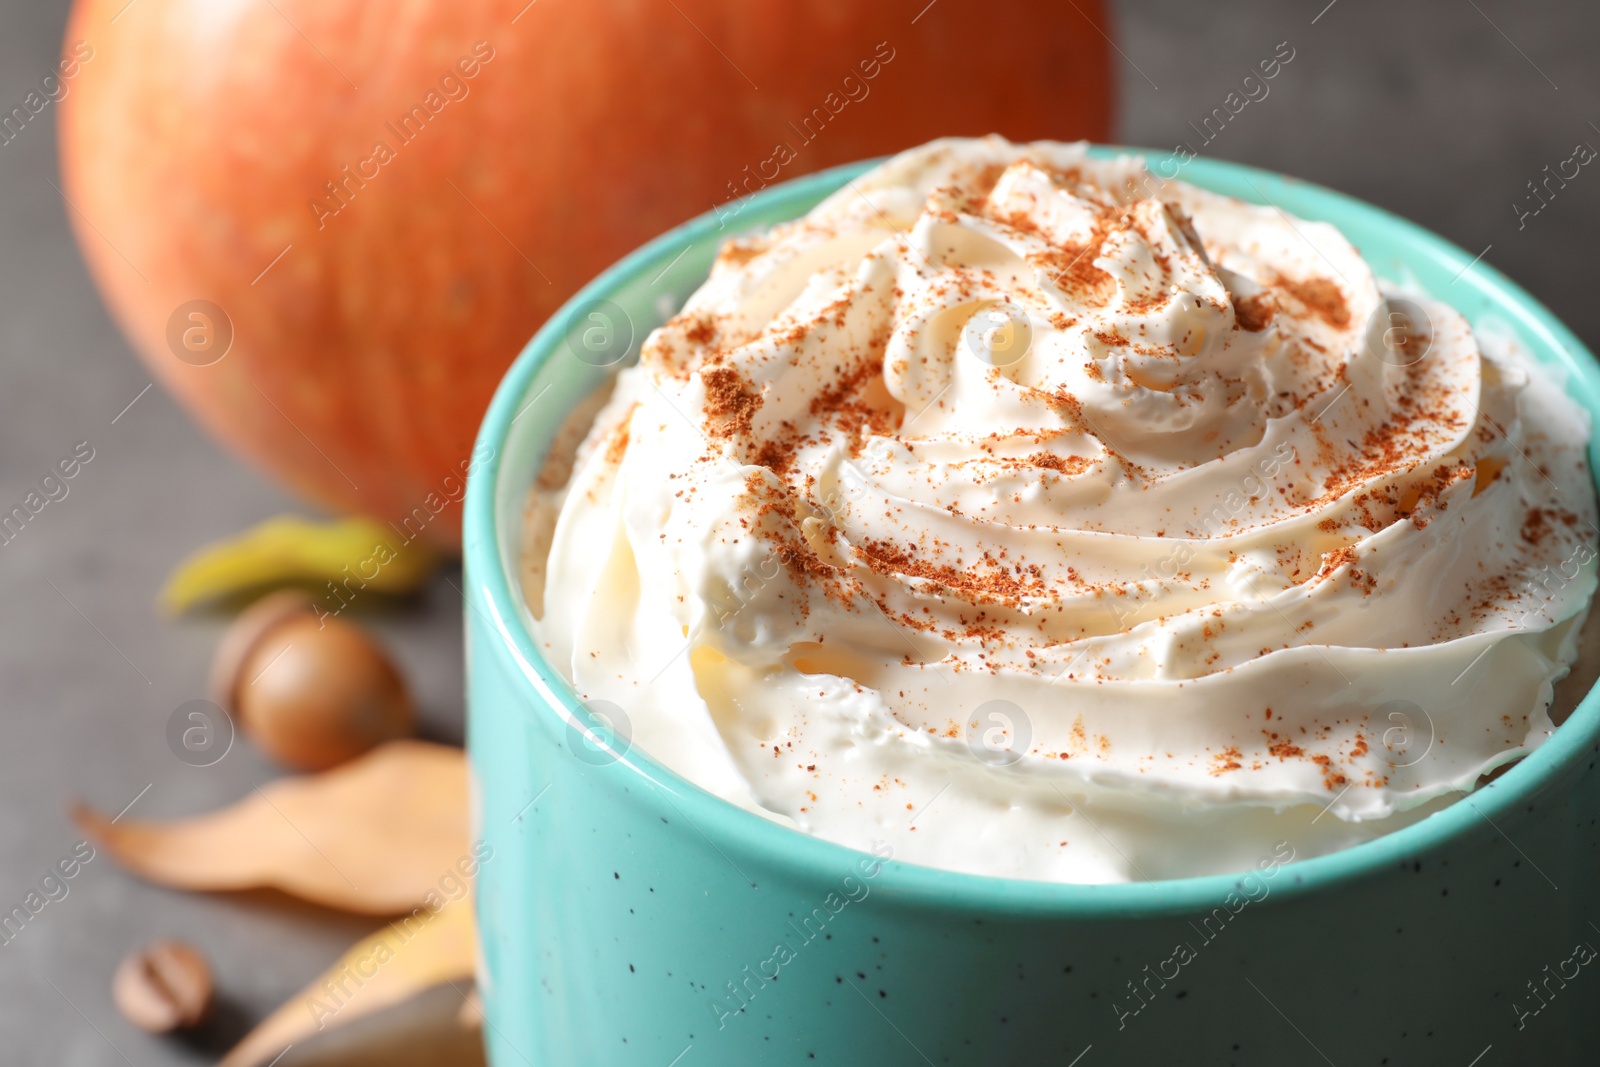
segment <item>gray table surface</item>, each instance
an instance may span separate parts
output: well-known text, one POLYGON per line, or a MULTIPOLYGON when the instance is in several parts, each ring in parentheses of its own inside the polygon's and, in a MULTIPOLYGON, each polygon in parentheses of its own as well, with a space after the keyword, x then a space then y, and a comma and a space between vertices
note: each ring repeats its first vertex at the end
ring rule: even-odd
MULTIPOLYGON (((151 605, 166 571, 187 549, 298 505, 203 436, 157 386, 124 411, 150 380, 106 315, 77 254, 57 190, 53 122, 37 122, 0 148, 0 500, 9 508, 78 440, 92 443, 96 458, 0 557, 0 911, 16 904, 78 837, 64 814, 72 797, 152 817, 192 814, 228 803, 280 772, 246 743, 210 769, 183 766, 167 748, 164 726, 176 705, 202 695, 205 667, 223 620, 207 616, 161 622, 151 605)), ((1127 0, 1118 6, 1120 140, 1159 147, 1197 140, 1192 128, 1284 40, 1296 51, 1265 99, 1249 104, 1202 153, 1284 171, 1348 192, 1415 220, 1485 258, 1535 293, 1592 345, 1600 341, 1600 301, 1593 298, 1593 241, 1600 228, 1600 174, 1585 171, 1521 229, 1512 207, 1544 166, 1567 158, 1579 140, 1600 146, 1600 5, 1468 0, 1401 5, 1364 0, 1205 3, 1127 0)), ((202 1064, 374 926, 371 921, 261 897, 196 897, 146 886, 99 858, 0 955, 0 1062, 68 1066, 202 1064), (226 997, 218 1022, 191 1041, 150 1039, 123 1022, 109 1003, 108 979, 118 960, 141 941, 177 934, 205 947, 226 997)), ((459 742, 462 729, 461 604, 443 577, 412 603, 365 618, 398 653, 419 697, 427 736, 459 742)), ((425 1020, 447 1018, 460 1000, 447 990, 406 1021, 382 1020, 356 1039, 297 1047, 281 1063, 475 1063, 476 1052, 425 1020)), ((0 106, 9 111, 53 64, 67 14, 66 0, 0 1, 0 106)))

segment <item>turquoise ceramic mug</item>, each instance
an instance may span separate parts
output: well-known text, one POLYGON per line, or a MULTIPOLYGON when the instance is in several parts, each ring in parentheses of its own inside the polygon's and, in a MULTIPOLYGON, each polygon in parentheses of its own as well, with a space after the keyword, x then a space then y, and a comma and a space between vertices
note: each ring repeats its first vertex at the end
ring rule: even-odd
MULTIPOLYGON (((941 872, 854 851, 773 824, 702 791, 629 746, 624 731, 587 711, 533 642, 515 577, 526 493, 560 419, 699 284, 723 238, 798 216, 869 165, 862 163, 771 187, 667 233, 603 273, 532 340, 503 381, 481 430, 465 511, 469 738, 480 833, 493 850, 477 885, 487 1043, 494 1066, 900 1064, 1411 1064, 1470 1065, 1595 1063, 1600 1047, 1600 856, 1600 700, 1576 677, 1566 685, 1578 707, 1550 741, 1487 786, 1422 822, 1330 856, 1221 876, 1121 885, 1046 884, 941 872)), ((1539 360, 1564 369, 1570 393, 1592 413, 1600 411, 1600 372, 1579 341, 1523 290, 1455 246, 1382 211, 1328 190, 1237 165, 1195 159, 1178 176, 1206 188, 1338 225, 1383 277, 1416 283, 1477 322, 1489 315, 1510 327, 1539 360)))

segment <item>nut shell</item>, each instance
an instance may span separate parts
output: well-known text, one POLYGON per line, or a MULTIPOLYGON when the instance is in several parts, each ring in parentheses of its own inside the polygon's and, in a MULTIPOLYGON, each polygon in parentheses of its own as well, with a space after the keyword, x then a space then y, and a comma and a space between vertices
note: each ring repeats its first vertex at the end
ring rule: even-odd
POLYGON ((343 763, 379 744, 412 734, 415 713, 404 681, 386 653, 359 627, 335 617, 299 613, 280 617, 251 643, 229 688, 233 711, 246 735, 278 761, 304 770, 321 770, 343 763))
POLYGON ((291 590, 272 593, 256 601, 238 615, 225 632, 213 656, 208 681, 210 698, 231 715, 237 715, 236 696, 238 683, 244 662, 259 642, 279 623, 298 616, 312 614, 312 601, 306 593, 291 590))

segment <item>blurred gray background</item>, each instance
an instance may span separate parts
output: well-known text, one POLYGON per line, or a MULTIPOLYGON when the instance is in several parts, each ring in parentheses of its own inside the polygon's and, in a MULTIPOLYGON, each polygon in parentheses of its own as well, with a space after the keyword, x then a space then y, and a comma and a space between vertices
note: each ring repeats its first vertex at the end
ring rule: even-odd
MULTIPOLYGON (((145 372, 105 314, 76 251, 57 189, 54 115, 46 113, 0 151, 0 500, 9 510, 76 441, 90 441, 96 457, 16 540, 0 547, 0 908, 8 911, 79 838, 64 813, 73 798, 151 818, 190 814, 227 804, 280 772, 245 742, 212 768, 185 767, 168 751, 163 730, 174 707, 202 695, 206 665, 224 620, 215 615, 160 621, 151 605, 166 572, 188 549, 299 505, 199 433, 145 372)), ((1500 268, 1550 306, 1591 347, 1600 344, 1600 301, 1590 294, 1600 220, 1600 168, 1585 168, 1540 214, 1519 221, 1513 204, 1532 206, 1526 186, 1586 142, 1600 148, 1600 5, 1476 0, 1418 3, 1129 0, 1116 4, 1121 142, 1163 148, 1201 142, 1192 129, 1283 41, 1295 52, 1264 98, 1249 104, 1201 153, 1287 172, 1360 197, 1423 224, 1500 268)), ((204 1064, 376 924, 262 896, 191 896, 150 887, 125 875, 102 855, 0 953, 0 1062, 67 1066, 204 1064), (109 1001, 109 978, 122 955, 155 936, 185 936, 211 955, 225 1000, 217 1022, 190 1041, 150 1039, 121 1020, 109 1001)), ((462 718, 460 599, 443 576, 420 597, 364 619, 397 651, 420 701, 427 736, 459 743, 462 718)), ((9 111, 55 63, 69 5, 63 0, 0 2, 0 103, 9 111)), ((339 1043, 296 1047, 281 1064, 473 1062, 445 1037, 398 1036, 393 1019, 339 1043), (390 1034, 386 1049, 369 1047, 377 1028, 390 1034)), ((452 1015, 460 999, 446 989, 407 1025, 452 1015)))

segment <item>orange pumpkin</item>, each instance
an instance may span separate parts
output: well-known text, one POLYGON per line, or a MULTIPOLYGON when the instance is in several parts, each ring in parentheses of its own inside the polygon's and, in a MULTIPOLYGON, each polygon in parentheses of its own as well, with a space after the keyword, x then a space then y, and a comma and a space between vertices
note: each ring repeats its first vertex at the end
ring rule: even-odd
MULTIPOLYGON (((68 31, 60 124, 64 188, 82 251, 117 320, 155 374, 214 433, 315 501, 392 520, 450 495, 493 387, 527 338, 577 287, 641 242, 736 194, 830 165, 898 150, 937 136, 998 132, 1015 139, 1107 137, 1112 104, 1105 15, 1098 1, 821 0, 762 6, 739 0, 275 0, 272 4, 210 0, 78 0, 68 31)), ((430 540, 456 542, 459 520, 451 507, 428 525, 430 540)))

